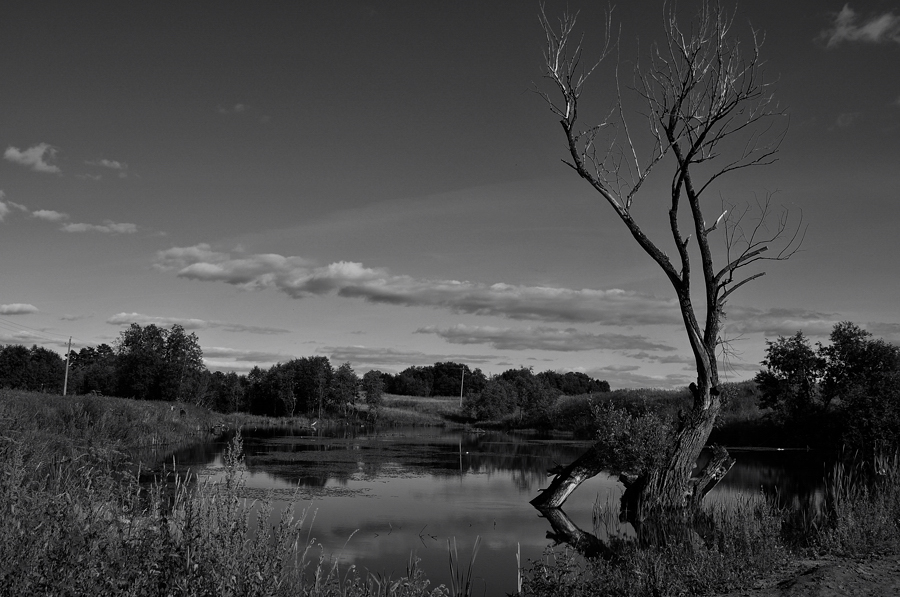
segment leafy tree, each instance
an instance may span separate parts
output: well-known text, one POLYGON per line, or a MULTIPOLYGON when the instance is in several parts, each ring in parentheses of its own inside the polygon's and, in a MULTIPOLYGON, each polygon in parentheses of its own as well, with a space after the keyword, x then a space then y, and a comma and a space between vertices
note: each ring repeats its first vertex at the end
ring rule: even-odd
POLYGON ((0 349, 0 387, 52 393, 59 393, 62 389, 65 365, 61 356, 55 352, 35 345, 30 349, 20 345, 9 345, 0 349))
POLYGON ((195 333, 186 334, 184 328, 176 323, 165 335, 165 342, 162 368, 159 374, 161 378, 161 395, 164 400, 185 400, 196 403, 201 383, 204 379, 205 367, 198 338, 195 333))
POLYGON ((539 421, 549 426, 550 420, 549 415, 554 403, 559 396, 560 392, 550 387, 542 377, 534 375, 532 368, 509 369, 501 374, 500 378, 512 385, 515 390, 517 405, 526 419, 532 421, 539 421))
POLYGON ((761 393, 760 406, 764 408, 772 408, 785 420, 797 420, 811 414, 814 409, 825 409, 828 405, 822 401, 819 385, 825 370, 825 360, 812 347, 802 332, 798 331, 795 335, 787 338, 781 336, 774 342, 767 340, 766 358, 761 362, 767 368, 756 375, 755 380, 761 393))
POLYGON ((362 382, 362 386, 366 396, 366 403, 370 411, 377 412, 380 408, 383 402, 384 384, 383 379, 383 375, 380 371, 372 370, 363 375, 362 382))
POLYGON ((611 391, 608 382, 594 379, 581 372, 570 372, 562 373, 548 370, 537 374, 549 387, 557 389, 563 394, 572 396, 577 395, 595 393, 605 393, 611 391))
POLYGON ((432 395, 432 391, 434 378, 433 373, 433 367, 429 366, 425 367, 418 366, 414 366, 406 369, 399 374, 395 379, 390 391, 395 394, 411 396, 419 396, 424 397, 432 395))
POLYGON ((499 377, 494 377, 488 380, 483 390, 476 394, 468 394, 464 400, 463 410, 469 416, 478 420, 496 420, 514 412, 517 406, 517 395, 515 385, 499 377))
POLYGON ((871 334, 851 322, 841 322, 834 327, 830 337, 831 345, 820 347, 820 351, 827 363, 823 385, 823 391, 827 400, 837 402, 844 422, 844 441, 849 445, 870 454, 879 449, 895 449, 900 446, 900 348, 881 339, 873 339, 871 334))
POLYGON ((344 414, 348 414, 351 406, 355 405, 359 386, 359 378, 353 370, 349 362, 347 362, 338 367, 332 378, 328 393, 329 401, 329 405, 332 409, 341 410, 344 414))
MULTIPOLYGON (((602 73, 601 62, 609 55, 618 55, 609 44, 611 24, 607 22, 607 43, 597 64, 585 67, 573 16, 564 15, 556 28, 541 10, 541 19, 546 35, 545 74, 556 97, 541 93, 563 128, 570 167, 596 191, 640 247, 659 267, 673 288, 698 375, 690 387, 693 401, 691 414, 682 418, 659 466, 625 482, 627 502, 640 504, 644 513, 698 508, 704 496, 734 463, 723 449, 695 476, 694 468, 722 405, 717 357, 727 301, 736 290, 765 272, 746 274, 746 268, 765 259, 784 260, 796 252, 798 235, 787 234, 785 246, 771 258, 763 254, 786 233, 786 217, 768 229, 769 203, 763 202, 757 222, 748 229, 741 228, 745 210, 724 220, 724 253, 715 254, 710 241, 729 210, 714 212, 705 197, 731 171, 772 163, 783 134, 772 120, 781 116, 768 84, 761 78, 758 39, 754 33, 750 46, 739 44, 731 31, 734 20, 719 5, 704 1, 695 20, 685 27, 675 6, 669 6, 665 19, 665 40, 650 47, 649 63, 636 61, 634 84, 625 89, 619 84, 618 68, 609 70, 610 107, 598 124, 585 127, 577 121, 584 111, 585 83, 593 73, 602 73), (657 204, 668 217, 674 260, 659 239, 651 239, 632 204, 654 187, 643 184, 661 167, 670 166, 668 192, 657 204), (634 92, 635 107, 625 98, 628 88, 634 92), (695 297, 702 296, 702 309, 694 306, 695 297), (693 291, 694 281, 702 285, 702 294, 693 291)), ((539 508, 557 508, 584 479, 608 467, 598 456, 603 450, 591 450, 581 459, 560 470, 549 487, 531 502, 539 508)))
POLYGON ((116 372, 117 368, 115 351, 108 344, 101 344, 96 347, 85 347, 76 352, 70 351, 70 359, 69 386, 73 393, 86 394, 94 392, 105 395, 116 395, 117 385, 116 372))
POLYGON ((123 331, 115 344, 116 360, 116 374, 119 395, 152 400, 196 400, 205 369, 202 359, 202 353, 196 333, 186 334, 182 326, 175 324, 170 331, 152 324, 143 327, 134 322, 128 329, 123 331))

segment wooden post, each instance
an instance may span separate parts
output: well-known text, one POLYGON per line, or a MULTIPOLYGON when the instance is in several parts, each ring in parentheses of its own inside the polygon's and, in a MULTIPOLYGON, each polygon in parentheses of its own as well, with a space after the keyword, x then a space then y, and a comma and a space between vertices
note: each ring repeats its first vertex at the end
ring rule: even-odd
POLYGON ((67 382, 69 366, 71 351, 71 342, 72 338, 70 336, 67 349, 66 358, 66 364, 64 378, 64 385, 62 395, 65 396, 67 392, 67 382))

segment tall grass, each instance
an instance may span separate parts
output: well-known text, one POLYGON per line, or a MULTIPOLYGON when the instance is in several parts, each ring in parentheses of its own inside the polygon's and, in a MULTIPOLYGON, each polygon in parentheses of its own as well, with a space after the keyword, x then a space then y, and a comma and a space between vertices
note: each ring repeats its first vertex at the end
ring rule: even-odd
POLYGON ((144 405, 108 398, 75 399, 18 393, 0 393, 0 596, 10 595, 205 595, 240 596, 271 595, 348 596, 362 595, 447 596, 450 590, 442 585, 433 589, 415 559, 411 559, 406 576, 396 579, 360 573, 352 566, 343 569, 312 539, 309 508, 298 510, 293 503, 276 513, 268 501, 251 502, 241 498, 243 459, 240 432, 226 451, 224 482, 199 481, 196 477, 176 477, 174 483, 142 486, 127 457, 129 442, 142 441, 129 427, 178 439, 169 427, 182 424, 180 412, 170 419, 165 405, 144 405))

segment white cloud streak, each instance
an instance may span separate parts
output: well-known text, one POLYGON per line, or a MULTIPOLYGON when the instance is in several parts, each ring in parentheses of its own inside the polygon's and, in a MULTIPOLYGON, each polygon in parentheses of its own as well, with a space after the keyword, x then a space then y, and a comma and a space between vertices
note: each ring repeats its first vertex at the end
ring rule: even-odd
POLYGON ((452 344, 487 344, 499 350, 538 350, 572 352, 600 349, 605 350, 634 350, 673 351, 673 347, 649 341, 646 337, 638 335, 610 334, 596 334, 571 328, 561 329, 541 326, 521 328, 505 328, 489 326, 471 326, 460 324, 442 329, 430 325, 419 329, 415 332, 435 334, 452 344))
POLYGON ((214 320, 153 316, 134 312, 130 313, 121 312, 107 319, 106 323, 113 325, 129 325, 134 322, 143 325, 153 324, 162 327, 167 327, 178 324, 186 330, 198 330, 218 328, 228 332, 273 335, 291 333, 287 329, 245 325, 214 320))
POLYGON ((328 353, 333 364, 350 362, 355 369, 366 370, 379 368, 385 371, 398 371, 411 366, 425 366, 432 365, 437 362, 448 361, 460 362, 472 365, 491 363, 496 359, 496 355, 472 354, 431 354, 418 351, 407 351, 390 348, 355 346, 344 346, 342 347, 326 347, 321 351, 328 353))
POLYGON ((900 17, 891 13, 870 16, 866 19, 860 19, 855 11, 846 3, 842 10, 838 13, 832 26, 820 34, 820 38, 825 39, 828 47, 834 47, 844 42, 883 43, 889 42, 900 43, 900 17))
POLYGON ((64 224, 60 229, 65 232, 74 233, 96 232, 106 234, 131 234, 136 233, 138 229, 136 225, 132 223, 117 223, 110 220, 104 220, 103 224, 75 223, 64 224))
POLYGON ((15 163, 28 167, 36 172, 51 173, 59 173, 61 172, 59 167, 48 162, 54 158, 57 151, 54 147, 46 143, 40 143, 33 147, 22 150, 9 145, 4 154, 4 158, 9 161, 15 163))
POLYGON ((6 304, 0 305, 0 314, 5 315, 15 315, 32 314, 40 311, 36 307, 30 304, 18 303, 13 303, 11 304, 6 304))
POLYGON ((98 166, 115 170, 127 170, 128 166, 126 163, 114 160, 104 159, 93 161, 87 161, 86 164, 91 165, 98 166))
POLYGON ((392 274, 385 268, 369 268, 360 263, 342 261, 319 267, 304 258, 267 254, 233 256, 228 253, 214 251, 206 243, 189 247, 175 247, 157 253, 157 269, 176 272, 179 277, 196 280, 222 282, 250 290, 275 289, 297 299, 313 296, 331 295, 361 299, 371 303, 445 309, 455 313, 505 317, 510 319, 558 322, 589 322, 623 326, 646 324, 678 324, 680 320, 675 301, 636 292, 617 289, 604 290, 522 286, 499 283, 490 285, 465 281, 424 279, 392 274))

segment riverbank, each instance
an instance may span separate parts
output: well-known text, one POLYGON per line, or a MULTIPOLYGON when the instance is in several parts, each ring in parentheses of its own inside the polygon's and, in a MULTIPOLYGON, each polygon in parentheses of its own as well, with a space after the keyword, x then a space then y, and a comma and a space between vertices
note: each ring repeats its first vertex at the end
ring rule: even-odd
MULTIPOLYGON (((195 407, 175 408, 170 404, 97 397, 67 397, 0 391, 0 595, 38 594, 185 595, 301 594, 320 595, 409 594, 448 594, 447 588, 431 587, 423 571, 413 563, 404 576, 393 579, 335 566, 310 540, 306 519, 285 509, 277 526, 261 525, 263 532, 255 532, 257 516, 269 516, 243 500, 238 489, 242 467, 240 435, 228 450, 226 482, 216 485, 184 479, 166 487, 139 485, 131 456, 137 446, 176 445, 209 438, 213 431, 246 423, 284 425, 284 421, 212 413, 195 407)), ((845 469, 829 481, 829 507, 822 516, 778 510, 760 499, 736 509, 713 511, 715 532, 698 543, 692 536, 670 536, 662 543, 642 545, 623 537, 614 547, 619 550, 615 560, 585 560, 559 547, 549 559, 524 565, 526 595, 602 595, 607 586, 609 594, 710 595, 737 589, 765 589, 774 569, 781 581, 807 561, 826 561, 841 566, 863 566, 900 551, 900 465, 896 458, 869 464, 879 473, 872 483, 857 469, 845 469)), ((408 399, 391 397, 387 408, 424 413, 427 420, 442 420, 458 406, 458 399, 408 399)), ((313 425, 308 420, 296 419, 296 426, 313 425)))

